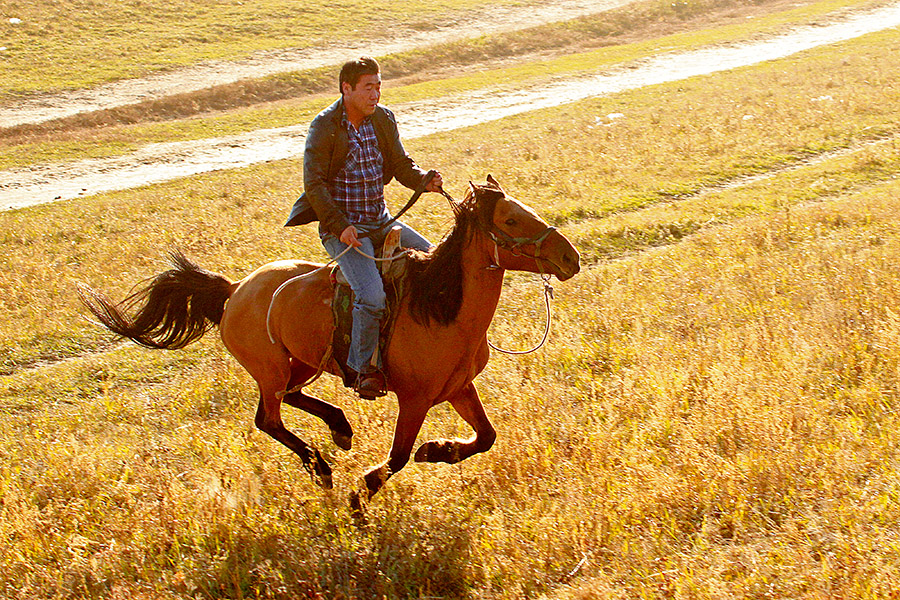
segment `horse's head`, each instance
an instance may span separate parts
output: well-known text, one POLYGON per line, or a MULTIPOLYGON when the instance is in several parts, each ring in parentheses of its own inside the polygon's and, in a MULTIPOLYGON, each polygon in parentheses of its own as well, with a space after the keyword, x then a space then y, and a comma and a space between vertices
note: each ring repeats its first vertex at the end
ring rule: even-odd
POLYGON ((494 266, 502 269, 532 272, 567 280, 579 272, 579 253, 565 237, 544 221, 531 209, 506 194, 492 177, 488 176, 486 185, 471 184, 464 200, 458 204, 448 196, 454 206, 456 222, 450 234, 428 254, 414 255, 407 272, 409 284, 410 310, 414 318, 421 324, 433 320, 442 325, 449 325, 457 319, 462 306, 466 268, 471 267, 478 269, 494 266))
POLYGON ((567 280, 580 271, 580 259, 578 251, 556 228, 550 226, 529 207, 507 194, 492 176, 488 174, 486 186, 470 183, 467 201, 477 203, 481 209, 481 227, 493 243, 493 260, 496 265, 504 269, 555 275, 561 281, 567 280))

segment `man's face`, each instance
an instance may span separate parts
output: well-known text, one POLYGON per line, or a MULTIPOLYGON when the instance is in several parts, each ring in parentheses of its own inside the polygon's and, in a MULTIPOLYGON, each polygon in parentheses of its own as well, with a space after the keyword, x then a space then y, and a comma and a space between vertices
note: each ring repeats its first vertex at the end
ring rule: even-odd
POLYGON ((342 86, 344 101, 349 116, 353 117, 357 114, 363 117, 373 114, 376 106, 380 98, 381 80, 380 74, 361 76, 355 88, 350 86, 350 84, 345 82, 342 86))

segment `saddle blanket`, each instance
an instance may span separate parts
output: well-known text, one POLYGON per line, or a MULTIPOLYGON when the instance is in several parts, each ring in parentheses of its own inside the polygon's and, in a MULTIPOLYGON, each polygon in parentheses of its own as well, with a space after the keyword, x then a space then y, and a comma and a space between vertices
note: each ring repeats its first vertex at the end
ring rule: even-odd
MULTIPOLYGON (((335 266, 331 273, 331 279, 334 292, 332 302, 332 306, 334 325, 332 340, 332 358, 341 370, 343 382, 346 387, 352 387, 355 383, 355 376, 347 364, 351 342, 351 335, 353 318, 352 314, 354 299, 354 295, 350 287, 339 273, 339 267, 335 266)), ((378 352, 383 356, 391 335, 399 301, 402 297, 402 289, 403 277, 389 279, 383 278, 384 288, 386 295, 386 312, 381 324, 378 352)))

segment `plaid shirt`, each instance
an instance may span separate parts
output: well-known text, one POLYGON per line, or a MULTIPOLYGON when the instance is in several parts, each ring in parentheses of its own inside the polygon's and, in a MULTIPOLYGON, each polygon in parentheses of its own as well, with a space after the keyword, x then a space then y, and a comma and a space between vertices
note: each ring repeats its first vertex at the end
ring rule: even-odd
POLYGON ((341 124, 348 129, 349 147, 345 165, 337 174, 330 191, 335 202, 344 213, 351 224, 357 224, 374 222, 389 217, 384 199, 383 160, 373 124, 370 118, 366 118, 358 130, 348 121, 345 114, 341 124))

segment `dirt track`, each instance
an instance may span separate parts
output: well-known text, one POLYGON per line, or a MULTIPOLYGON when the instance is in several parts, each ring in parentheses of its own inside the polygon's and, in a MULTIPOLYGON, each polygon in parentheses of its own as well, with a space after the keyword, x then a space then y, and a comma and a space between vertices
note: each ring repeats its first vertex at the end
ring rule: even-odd
POLYGON ((42 96, 6 107, 0 107, 0 128, 39 123, 80 113, 111 108, 204 89, 245 79, 338 64, 357 53, 381 56, 421 47, 505 31, 511 31, 596 13, 628 4, 634 0, 555 0, 550 3, 524 11, 511 7, 499 7, 469 12, 435 30, 425 32, 399 28, 392 38, 368 40, 359 44, 261 53, 245 60, 229 62, 222 61, 208 62, 139 79, 125 80, 89 89, 42 96))
MULTIPOLYGON (((403 123, 401 133, 408 139, 497 119, 506 116, 635 88, 743 66, 783 57, 810 48, 853 38, 867 33, 900 25, 900 2, 879 9, 837 18, 828 25, 818 24, 768 39, 656 57, 641 63, 593 77, 556 81, 548 85, 501 94, 489 90, 474 94, 455 95, 419 104, 392 106, 403 123)), ((39 165, 29 169, 0 171, 0 210, 74 198, 101 192, 129 188, 209 171, 239 167, 266 161, 293 157, 302 152, 307 123, 295 126, 212 139, 147 145, 137 152, 122 157, 86 160, 69 163, 39 165)))

